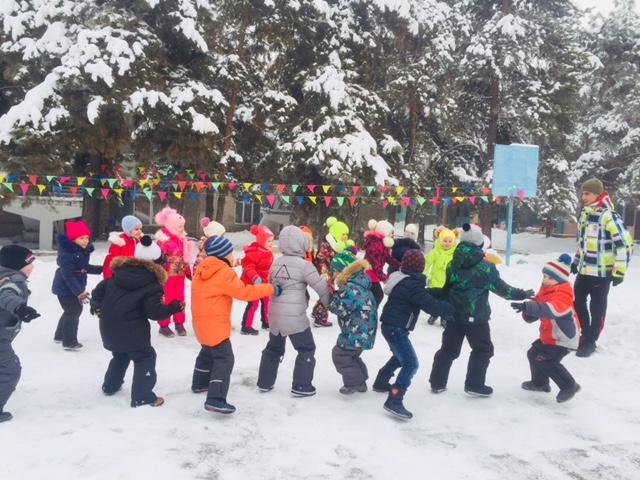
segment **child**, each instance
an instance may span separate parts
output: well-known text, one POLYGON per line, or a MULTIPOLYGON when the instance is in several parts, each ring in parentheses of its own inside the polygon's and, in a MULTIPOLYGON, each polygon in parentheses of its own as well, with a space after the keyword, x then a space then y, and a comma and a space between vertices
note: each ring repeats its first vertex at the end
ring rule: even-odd
POLYGON ((306 289, 308 285, 319 294, 319 302, 326 308, 329 304, 329 288, 327 282, 322 279, 314 267, 305 260, 305 254, 308 249, 308 238, 297 226, 287 226, 281 232, 279 238, 279 247, 283 255, 276 259, 269 274, 270 282, 283 286, 283 294, 272 300, 271 309, 269 340, 262 354, 257 385, 261 392, 267 392, 273 389, 276 379, 279 365, 284 354, 287 336, 298 353, 293 373, 292 394, 299 396, 310 396, 315 394, 316 390, 312 383, 315 364, 315 344, 306 312, 308 304, 306 289))
POLYGON ((309 248, 305 255, 305 259, 311 263, 315 265, 315 261, 316 257, 315 253, 314 244, 313 230, 309 227, 305 225, 298 226, 308 238, 309 242, 309 248))
POLYGON ((204 250, 204 242, 209 238, 213 236, 223 236, 226 231, 225 227, 219 223, 211 220, 207 217, 203 217, 200 221, 200 224, 203 231, 203 236, 201 236, 198 245, 198 254, 193 267, 193 274, 194 276, 199 265, 206 257, 206 253, 204 250))
POLYGON ((531 380, 522 383, 522 388, 529 391, 550 392, 549 378, 560 388, 555 400, 560 403, 570 400, 581 388, 560 361, 572 350, 577 350, 579 344, 580 326, 574 306, 574 296, 572 287, 569 280, 572 257, 564 253, 556 262, 548 262, 544 267, 542 285, 536 296, 530 301, 522 303, 511 303, 512 308, 523 315, 524 319, 530 323, 540 319, 540 338, 533 343, 527 354, 531 372, 531 380))
POLYGON ((452 362, 459 356, 464 338, 468 340, 471 350, 465 383, 465 392, 473 396, 488 397, 493 393, 493 389, 485 384, 486 374, 494 349, 490 335, 489 321, 491 313, 488 299, 490 291, 508 300, 523 300, 534 296, 534 291, 517 289, 510 286, 501 279, 495 266, 484 259, 482 230, 476 225, 464 224, 460 236, 460 243, 457 247, 447 272, 447 278, 443 293, 456 309, 455 315, 448 318, 443 332, 441 349, 435 354, 430 378, 431 390, 435 394, 445 391, 452 362))
MULTIPOLYGON (((256 241, 244 249, 245 255, 241 262, 243 269, 241 280, 246 284, 259 284, 267 282, 269 270, 273 262, 274 256, 272 250, 274 235, 268 227, 253 225, 249 231, 256 237, 256 241)), ((248 303, 243 315, 242 322, 241 334, 250 335, 258 335, 258 331, 252 327, 255 314, 259 303, 261 303, 261 321, 263 329, 268 329, 269 323, 269 305, 270 297, 265 297, 260 300, 248 303)))
MULTIPOLYGON (((331 261, 336 253, 342 252, 345 248, 355 245, 353 241, 348 238, 349 232, 349 228, 344 222, 340 221, 335 217, 330 217, 325 221, 329 231, 321 243, 315 259, 315 265, 319 274, 329 283, 328 285, 331 293, 333 290, 333 282, 330 281, 331 274, 330 267, 331 261)), ((328 319, 328 310, 319 300, 314 306, 312 312, 312 316, 314 320, 314 327, 329 327, 333 325, 328 319)))
POLYGON ((87 280, 87 274, 102 274, 103 266, 90 265, 90 255, 94 251, 94 247, 90 242, 91 229, 81 220, 76 222, 70 221, 65 224, 66 235, 58 235, 57 239, 58 245, 57 269, 53 280, 52 291, 58 298, 59 302, 63 309, 63 313, 58 323, 54 336, 54 342, 62 342, 64 350, 73 351, 81 349, 83 345, 78 342, 77 336, 79 321, 83 308, 83 303, 88 301, 89 294, 86 290, 87 280))
POLYGON ((281 289, 267 283, 254 285, 245 285, 238 277, 232 267, 235 262, 232 243, 224 237, 215 236, 208 238, 204 245, 207 256, 198 269, 192 283, 192 308, 193 326, 201 349, 196 359, 191 388, 194 393, 207 392, 207 399, 204 406, 206 410, 229 415, 235 411, 235 407, 227 403, 227 396, 234 359, 230 338, 231 332, 231 313, 233 299, 252 301, 268 296, 281 293, 281 289))
POLYGON ((387 271, 388 275, 396 271, 399 271, 402 259, 407 250, 415 249, 416 250, 423 250, 416 241, 417 235, 417 226, 414 224, 408 224, 405 229, 405 236, 394 240, 394 243, 391 249, 391 257, 388 258, 388 267, 387 271))
MULTIPOLYGON (((92 293, 91 303, 92 313, 98 313, 100 332, 105 350, 112 351, 112 358, 105 374, 102 389, 105 395, 112 396, 121 389, 128 366, 132 360, 134 367, 131 395, 131 407, 146 405, 156 407, 164 404, 164 399, 153 392, 157 377, 155 368, 156 362, 156 353, 150 342, 150 327, 148 319, 161 320, 185 308, 179 300, 173 300, 168 306, 163 303, 163 286, 167 279, 167 274, 161 265, 153 262, 162 256, 159 247, 153 248, 153 244, 147 246, 141 243, 135 250, 136 257, 119 256, 111 262, 112 277, 99 283, 92 293)), ((145 243, 151 239, 145 235, 145 243)))
POLYGON ((426 279, 423 274, 425 259, 420 250, 408 250, 403 257, 400 271, 392 273, 385 287, 385 293, 389 295, 381 316, 381 331, 390 348, 392 355, 388 362, 380 369, 373 385, 374 392, 388 392, 388 397, 384 405, 385 410, 403 419, 411 419, 413 414, 403 406, 403 398, 418 368, 418 360, 408 335, 414 328, 421 310, 433 314, 447 316, 453 314, 453 308, 449 303, 434 299, 426 289, 426 279), (388 384, 398 367, 400 370, 393 385, 388 384))
POLYGON ((30 292, 27 286, 27 281, 34 268, 35 255, 28 249, 18 245, 8 245, 0 248, 0 423, 11 420, 12 414, 4 411, 4 407, 16 387, 21 375, 21 367, 20 362, 11 345, 13 340, 20 331, 22 322, 29 322, 41 315, 27 304, 30 292))
POLYGON ((329 308, 332 313, 336 314, 341 331, 336 344, 332 351, 332 360, 337 371, 342 375, 343 385, 338 392, 347 395, 356 392, 367 392, 368 371, 366 366, 360 357, 363 351, 372 349, 374 344, 377 325, 377 306, 370 288, 372 282, 365 272, 371 267, 365 259, 357 260, 351 255, 341 253, 334 257, 331 264, 332 271, 340 272, 337 277, 338 290, 332 295, 329 308))
POLYGON ((381 303, 384 295, 381 283, 386 281, 388 277, 384 271, 384 267, 391 259, 391 248, 395 244, 392 236, 394 229, 393 225, 385 220, 380 221, 370 220, 368 224, 369 229, 365 234, 365 240, 363 246, 365 253, 365 259, 371 264, 371 269, 367 272, 372 281, 372 290, 377 306, 381 303))
POLYGON ((103 273, 104 279, 112 278, 112 271, 110 267, 112 261, 116 258, 120 256, 130 257, 134 256, 135 248, 143 234, 142 227, 142 223, 136 216, 128 215, 121 220, 121 224, 123 231, 122 233, 112 232, 109 236, 110 245, 108 254, 105 259, 103 266, 103 273))
MULTIPOLYGON (((429 288, 443 288, 446 282, 446 274, 447 268, 453 257, 458 240, 459 230, 451 230, 443 226, 436 228, 436 238, 434 242, 434 248, 427 254, 425 270, 424 272, 428 279, 428 284, 429 288)), ((428 320, 428 325, 433 325, 438 318, 432 315, 428 320)), ((441 318, 441 326, 445 325, 441 318)))
MULTIPOLYGON (((190 262, 194 261, 194 245, 187 238, 184 226, 186 220, 177 211, 169 207, 166 207, 155 216, 156 223, 164 227, 156 233, 156 238, 163 254, 164 267, 168 274, 168 279, 164 286, 165 296, 165 301, 169 303, 174 300, 178 300, 183 304, 185 300, 185 278, 191 278, 190 262)), ((185 315, 181 310, 173 315, 176 332, 180 336, 186 336, 186 331, 184 327, 185 315)), ((174 333, 169 326, 172 319, 167 318, 160 321, 159 333, 168 338, 175 337, 174 333)))

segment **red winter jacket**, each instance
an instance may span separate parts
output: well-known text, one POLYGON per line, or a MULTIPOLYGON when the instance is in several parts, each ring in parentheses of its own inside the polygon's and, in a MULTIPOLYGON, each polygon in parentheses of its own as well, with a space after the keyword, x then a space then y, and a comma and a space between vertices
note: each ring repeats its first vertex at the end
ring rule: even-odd
POLYGON ((269 272, 274 259, 272 251, 265 248, 256 242, 255 242, 244 249, 245 255, 241 262, 243 269, 241 280, 246 284, 255 284, 255 280, 258 278, 262 279, 262 283, 267 283, 269 272))
POLYGON ((570 283, 567 282, 549 287, 542 287, 532 301, 525 302, 524 318, 528 320, 540 318, 540 340, 547 345, 558 345, 573 349, 577 349, 579 343, 580 329, 580 323, 574 307, 574 293, 570 283))
POLYGON ((108 254, 105 259, 103 266, 103 275, 106 280, 113 276, 113 273, 110 267, 112 261, 117 257, 133 257, 135 252, 135 247, 139 241, 125 233, 112 232, 109 237, 109 242, 111 243, 108 254))
POLYGON ((372 231, 365 232, 365 241, 363 247, 365 251, 365 258, 371 265, 371 270, 366 271, 373 283, 385 282, 388 278, 387 274, 383 271, 385 264, 388 263, 391 258, 391 249, 385 246, 383 242, 384 235, 380 233, 372 231))

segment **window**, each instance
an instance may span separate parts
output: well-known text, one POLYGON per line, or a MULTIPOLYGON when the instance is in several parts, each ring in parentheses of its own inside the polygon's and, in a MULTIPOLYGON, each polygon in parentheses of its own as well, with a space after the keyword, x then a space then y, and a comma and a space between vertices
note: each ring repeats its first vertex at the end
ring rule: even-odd
POLYGON ((238 224, 258 224, 260 220, 260 212, 261 206, 259 202, 252 202, 246 203, 241 200, 236 200, 235 223, 238 224))

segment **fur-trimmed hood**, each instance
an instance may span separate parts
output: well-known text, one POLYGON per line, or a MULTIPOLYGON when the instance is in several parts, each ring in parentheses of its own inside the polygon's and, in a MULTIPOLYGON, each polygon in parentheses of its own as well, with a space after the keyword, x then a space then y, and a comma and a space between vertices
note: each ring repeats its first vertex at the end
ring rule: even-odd
MULTIPOLYGON (((342 270, 336 279, 338 286, 343 286, 348 282, 359 272, 364 272, 371 269, 371 266, 367 260, 363 259, 359 259, 349 265, 342 270)), ((371 281, 368 276, 364 275, 364 279, 368 280, 368 284, 366 287, 370 286, 371 281)))
POLYGON ((135 280, 141 282, 137 287, 142 287, 149 283, 149 280, 154 280, 142 270, 139 275, 123 275, 124 271, 123 268, 128 267, 143 269, 151 273, 162 286, 167 282, 168 275, 163 267, 151 261, 139 259, 134 257, 116 257, 111 264, 111 268, 114 273, 114 278, 117 283, 124 288, 132 289, 131 287, 136 285, 131 285, 132 277, 141 277, 135 280), (148 280, 145 282, 144 276, 148 277, 148 280))
POLYGON ((125 246, 126 242, 125 238, 122 236, 126 236, 128 234, 121 232, 110 232, 108 239, 109 242, 117 246, 121 247, 125 246))

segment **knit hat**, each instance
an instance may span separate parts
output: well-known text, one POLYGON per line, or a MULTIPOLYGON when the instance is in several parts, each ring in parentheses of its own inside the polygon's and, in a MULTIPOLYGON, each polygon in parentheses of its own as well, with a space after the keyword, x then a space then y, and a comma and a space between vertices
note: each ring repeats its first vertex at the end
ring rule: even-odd
POLYGON ((347 245, 349 246, 345 247, 342 253, 345 253, 350 255, 354 257, 354 259, 357 255, 359 250, 358 249, 355 245, 347 245))
POLYGON ((0 249, 0 266, 14 270, 20 270, 26 266, 34 262, 36 258, 31 250, 25 247, 18 245, 6 245, 0 249))
POLYGON ((390 248, 394 246, 393 234, 395 229, 393 225, 389 222, 385 220, 377 221, 375 219, 371 219, 368 223, 369 230, 374 231, 378 233, 383 235, 383 243, 385 247, 390 248))
POLYGON ((130 235, 133 230, 137 228, 142 226, 141 220, 136 217, 132 215, 127 215, 121 219, 121 224, 123 232, 130 235))
POLYGON ((594 194, 599 195, 604 191, 604 187, 603 182, 596 178, 592 178, 587 180, 583 183, 581 187, 581 191, 586 191, 594 194))
POLYGON ((483 246, 484 242, 483 234, 481 229, 478 225, 465 223, 462 227, 460 234, 460 242, 466 242, 471 243, 477 246, 483 246))
POLYGON ((84 221, 81 220, 76 222, 72 221, 68 221, 65 225, 66 234, 69 239, 73 241, 80 237, 85 236, 91 236, 91 230, 88 226, 84 221))
POLYGON ((345 267, 346 267, 352 263, 356 260, 355 256, 349 254, 344 252, 335 255, 330 264, 330 269, 339 272, 343 271, 345 267))
POLYGON ((340 242, 343 235, 349 235, 349 228, 346 223, 342 222, 343 221, 338 221, 336 217, 329 217, 326 221, 326 225, 328 228, 330 233, 337 242, 340 242))
POLYGON ((269 237, 275 237, 273 233, 267 226, 263 225, 252 225, 250 229, 250 233, 255 236, 258 244, 264 247, 269 237))
POLYGON ((406 238, 410 238, 412 240, 416 241, 418 236, 418 226, 419 225, 410 223, 405 226, 404 235, 406 238))
POLYGON ((226 238, 221 236, 214 236, 207 239, 204 244, 203 247, 208 257, 209 256, 214 256, 219 258, 223 258, 227 256, 233 252, 233 246, 231 242, 226 238))
POLYGON ((542 270, 543 274, 547 275, 555 280, 560 283, 565 283, 569 281, 570 271, 570 267, 572 260, 571 256, 565 253, 563 253, 557 260, 546 263, 542 270))
POLYGON ((213 236, 220 236, 224 235, 226 231, 225 227, 221 224, 215 221, 210 220, 208 217, 205 217, 200 220, 200 224, 203 230, 203 233, 206 238, 209 238, 213 236))
POLYGON ((176 210, 169 207, 166 207, 156 214, 155 219, 156 223, 167 228, 169 231, 175 235, 179 234, 180 230, 184 229, 185 221, 184 217, 177 212, 176 210))
POLYGON ((411 249, 407 250, 403 257, 401 262, 400 269, 402 273, 423 273, 425 266, 425 258, 421 250, 411 249))
POLYGON ((134 253, 134 257, 139 259, 146 260, 154 261, 158 259, 162 256, 161 250, 157 243, 154 241, 150 235, 145 235, 141 237, 140 242, 136 245, 134 253))

